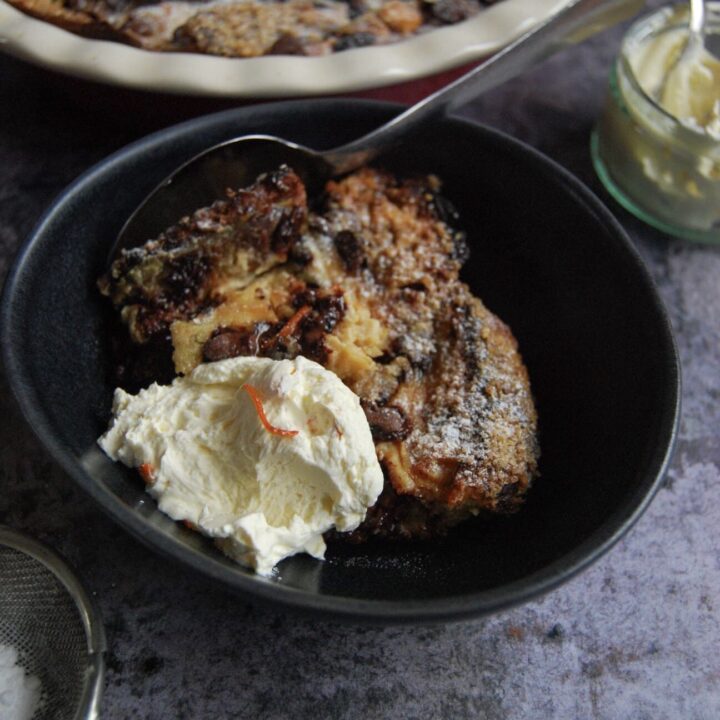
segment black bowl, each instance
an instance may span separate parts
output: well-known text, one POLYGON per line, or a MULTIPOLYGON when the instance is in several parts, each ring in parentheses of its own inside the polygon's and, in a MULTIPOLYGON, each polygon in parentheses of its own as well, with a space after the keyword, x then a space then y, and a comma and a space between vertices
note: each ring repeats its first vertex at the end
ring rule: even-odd
POLYGON ((458 119, 441 120, 385 162, 397 170, 434 172, 444 179, 445 193, 458 208, 473 251, 464 277, 486 304, 512 327, 528 367, 540 417, 541 474, 523 511, 510 518, 466 523, 445 541, 430 545, 378 545, 332 548, 325 563, 301 555, 280 563, 278 579, 262 579, 230 562, 207 541, 161 514, 131 471, 108 460, 94 442, 107 426, 112 389, 106 381, 105 310, 94 286, 115 236, 142 197, 176 166, 205 147, 242 133, 272 133, 316 147, 329 147, 359 136, 397 113, 398 106, 343 100, 287 103, 244 108, 194 120, 150 136, 103 161, 75 182, 47 212, 23 249, 6 283, 2 316, 6 370, 26 418, 58 462, 112 517, 151 547, 254 599, 342 617, 385 622, 457 619, 491 612, 534 597, 561 583, 602 555, 640 516, 656 490, 668 463, 679 412, 679 365, 668 319, 646 268, 620 226, 594 196, 566 171, 531 149, 495 131, 458 119))

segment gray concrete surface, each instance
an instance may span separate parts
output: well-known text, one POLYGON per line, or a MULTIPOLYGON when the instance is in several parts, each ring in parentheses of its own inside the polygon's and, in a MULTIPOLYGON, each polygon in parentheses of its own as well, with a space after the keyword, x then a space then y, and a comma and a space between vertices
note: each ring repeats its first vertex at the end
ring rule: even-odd
MULTIPOLYGON (((582 575, 540 600, 484 620, 427 628, 372 628, 341 626, 279 614, 248 605, 151 554, 105 517, 49 459, 18 415, 4 379, 0 383, 0 522, 25 530, 60 549, 81 572, 101 607, 111 645, 103 712, 106 719, 253 718, 280 720, 311 718, 417 718, 653 720, 716 720, 720 713, 720 248, 689 245, 647 229, 611 203, 592 173, 588 152, 588 137, 603 97, 608 66, 618 46, 618 30, 558 57, 473 104, 465 113, 525 140, 565 165, 597 191, 624 223, 654 275, 673 321, 684 368, 683 415, 677 452, 663 488, 637 526, 611 552, 582 575)), ((235 104, 152 98, 72 81, 0 55, 0 277, 41 212, 64 185, 97 160, 135 138, 182 117, 235 104)))

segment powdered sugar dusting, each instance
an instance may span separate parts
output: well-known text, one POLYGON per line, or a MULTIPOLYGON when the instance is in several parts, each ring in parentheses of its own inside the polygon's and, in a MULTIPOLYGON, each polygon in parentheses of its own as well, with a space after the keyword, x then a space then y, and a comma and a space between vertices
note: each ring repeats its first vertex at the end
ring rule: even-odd
POLYGON ((41 690, 41 683, 37 677, 27 674, 20 663, 17 650, 13 646, 0 644, 0 719, 5 720, 30 720, 40 706, 41 690))
POLYGON ((362 241, 367 260, 365 275, 360 279, 373 312, 389 330, 392 362, 402 367, 396 389, 386 401, 412 419, 412 432, 404 441, 404 448, 381 449, 392 468, 402 467, 408 471, 398 482, 405 491, 427 500, 492 509, 513 509, 533 479, 539 452, 535 435, 536 416, 527 373, 510 330, 459 279, 459 272, 468 252, 463 237, 452 231, 441 217, 437 182, 425 177, 422 183, 398 182, 389 176, 365 170, 329 186, 331 204, 326 216, 332 234, 349 227, 362 241))

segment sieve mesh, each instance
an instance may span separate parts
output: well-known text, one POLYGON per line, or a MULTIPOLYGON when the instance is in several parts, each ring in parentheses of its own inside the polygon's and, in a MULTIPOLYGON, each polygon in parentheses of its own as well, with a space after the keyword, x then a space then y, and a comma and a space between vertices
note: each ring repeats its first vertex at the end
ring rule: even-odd
POLYGON ((86 702, 91 674, 91 656, 88 649, 88 636, 78 604, 66 587, 45 564, 33 556, 16 548, 0 544, 0 644, 13 646, 18 651, 18 662, 28 674, 38 677, 42 686, 40 704, 31 720, 73 720, 84 716, 83 706, 86 702))

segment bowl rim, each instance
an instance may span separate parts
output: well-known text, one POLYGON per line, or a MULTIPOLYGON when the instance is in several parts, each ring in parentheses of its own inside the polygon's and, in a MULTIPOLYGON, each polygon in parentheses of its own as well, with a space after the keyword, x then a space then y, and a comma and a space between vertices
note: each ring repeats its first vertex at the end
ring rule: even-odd
POLYGON ((268 56, 253 58, 230 58, 182 52, 172 53, 145 50, 117 42, 85 38, 23 13, 4 0, 0 0, 0 46, 4 51, 34 64, 85 79, 136 89, 211 97, 259 98, 298 97, 360 91, 408 82, 477 61, 499 49, 568 4, 569 0, 506 0, 485 8, 476 16, 466 21, 427 32, 395 43, 355 49, 320 57, 268 56))
POLYGON ((118 524, 150 548, 255 601, 337 619, 384 624, 446 622, 491 614, 521 604, 548 592, 580 573, 610 550, 641 517, 658 491, 669 465, 677 439, 681 397, 681 372, 679 356, 668 313, 646 265, 622 226, 596 196, 569 171, 534 148, 498 130, 467 119, 454 117, 440 121, 463 125, 530 158, 531 162, 545 167, 608 231, 608 237, 623 247, 657 310, 658 328, 667 352, 664 363, 669 379, 657 445, 648 464, 648 473, 632 494, 596 530, 579 545, 550 564, 518 580, 489 589, 452 596, 410 600, 370 600, 318 594, 230 570, 221 557, 216 560, 174 541, 123 504, 107 487, 93 479, 55 436, 25 371, 21 353, 12 348, 11 337, 18 329, 14 320, 14 307, 22 293, 23 270, 56 214, 113 166, 185 135, 223 125, 257 109, 272 113, 302 113, 302 108, 312 104, 331 114, 334 108, 352 103, 359 112, 398 112, 403 108, 399 104, 365 100, 337 100, 287 101, 233 109, 198 117, 155 132, 122 148, 90 167, 60 193, 43 214, 20 248, 5 281, 0 308, 0 335, 6 376, 26 422, 53 458, 118 524))

